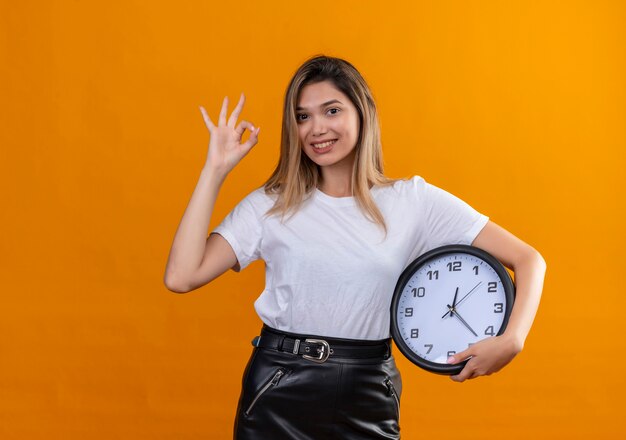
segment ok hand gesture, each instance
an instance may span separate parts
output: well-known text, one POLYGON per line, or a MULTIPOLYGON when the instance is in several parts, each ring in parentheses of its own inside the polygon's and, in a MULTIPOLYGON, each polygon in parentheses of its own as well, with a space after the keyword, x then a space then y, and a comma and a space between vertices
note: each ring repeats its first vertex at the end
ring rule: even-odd
POLYGON ((200 106, 201 112, 204 118, 205 123, 210 133, 210 140, 206 163, 205 167, 209 167, 212 170, 225 176, 233 169, 258 141, 258 135, 260 127, 255 128, 253 124, 247 121, 243 120, 236 126, 237 120, 243 108, 245 97, 242 92, 239 102, 227 122, 226 120, 228 107, 228 96, 224 98, 217 126, 212 122, 204 108, 200 106), (246 128, 251 132, 248 140, 242 144, 241 141, 246 128))

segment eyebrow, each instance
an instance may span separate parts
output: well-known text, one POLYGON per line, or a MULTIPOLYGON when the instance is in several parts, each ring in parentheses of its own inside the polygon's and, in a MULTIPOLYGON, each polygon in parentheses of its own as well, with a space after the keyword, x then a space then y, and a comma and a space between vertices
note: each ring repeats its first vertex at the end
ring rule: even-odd
MULTIPOLYGON (((337 103, 344 105, 343 104, 341 101, 335 99, 325 102, 319 106, 321 108, 326 106, 330 104, 337 103)), ((296 111, 302 110, 306 110, 306 108, 298 106, 296 107, 296 111)))

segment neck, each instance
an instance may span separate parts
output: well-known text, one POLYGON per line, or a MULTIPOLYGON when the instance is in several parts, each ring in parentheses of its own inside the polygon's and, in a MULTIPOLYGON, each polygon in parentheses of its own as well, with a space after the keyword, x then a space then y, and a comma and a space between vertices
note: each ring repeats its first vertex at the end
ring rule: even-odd
POLYGON ((320 179, 318 183, 318 188, 323 192, 334 197, 343 197, 352 196, 351 174, 351 170, 346 168, 341 169, 326 167, 321 167, 321 172, 320 179))
MULTIPOLYGON (((318 189, 319 189, 326 194, 335 197, 349 197, 353 196, 352 192, 351 175, 332 175, 332 173, 322 173, 321 179, 318 183, 318 189)), ((373 185, 369 183, 369 189, 371 189, 373 185)))

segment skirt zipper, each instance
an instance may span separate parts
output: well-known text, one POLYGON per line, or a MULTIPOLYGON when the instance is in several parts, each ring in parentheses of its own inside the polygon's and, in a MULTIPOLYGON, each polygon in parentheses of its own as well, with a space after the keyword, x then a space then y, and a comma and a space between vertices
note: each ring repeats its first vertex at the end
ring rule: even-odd
POLYGON ((277 371, 269 382, 263 386, 263 388, 258 392, 249 406, 244 413, 247 417, 248 416, 253 407, 262 394, 266 392, 270 386, 276 386, 281 378, 285 373, 285 372, 282 368, 277 371))
POLYGON ((389 377, 385 382, 388 388, 389 392, 394 398, 396 402, 396 407, 399 412, 399 399, 393 383, 389 377))

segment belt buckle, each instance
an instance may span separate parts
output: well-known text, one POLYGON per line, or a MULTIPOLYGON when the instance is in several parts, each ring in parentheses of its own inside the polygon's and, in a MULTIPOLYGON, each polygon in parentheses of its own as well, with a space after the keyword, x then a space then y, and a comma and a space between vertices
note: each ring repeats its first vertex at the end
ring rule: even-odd
POLYGON ((328 358, 330 354, 330 347, 327 341, 319 339, 306 339, 304 343, 311 343, 320 344, 320 347, 318 347, 317 351, 320 355, 318 357, 307 355, 302 355, 302 357, 308 360, 318 363, 324 363, 328 358))

